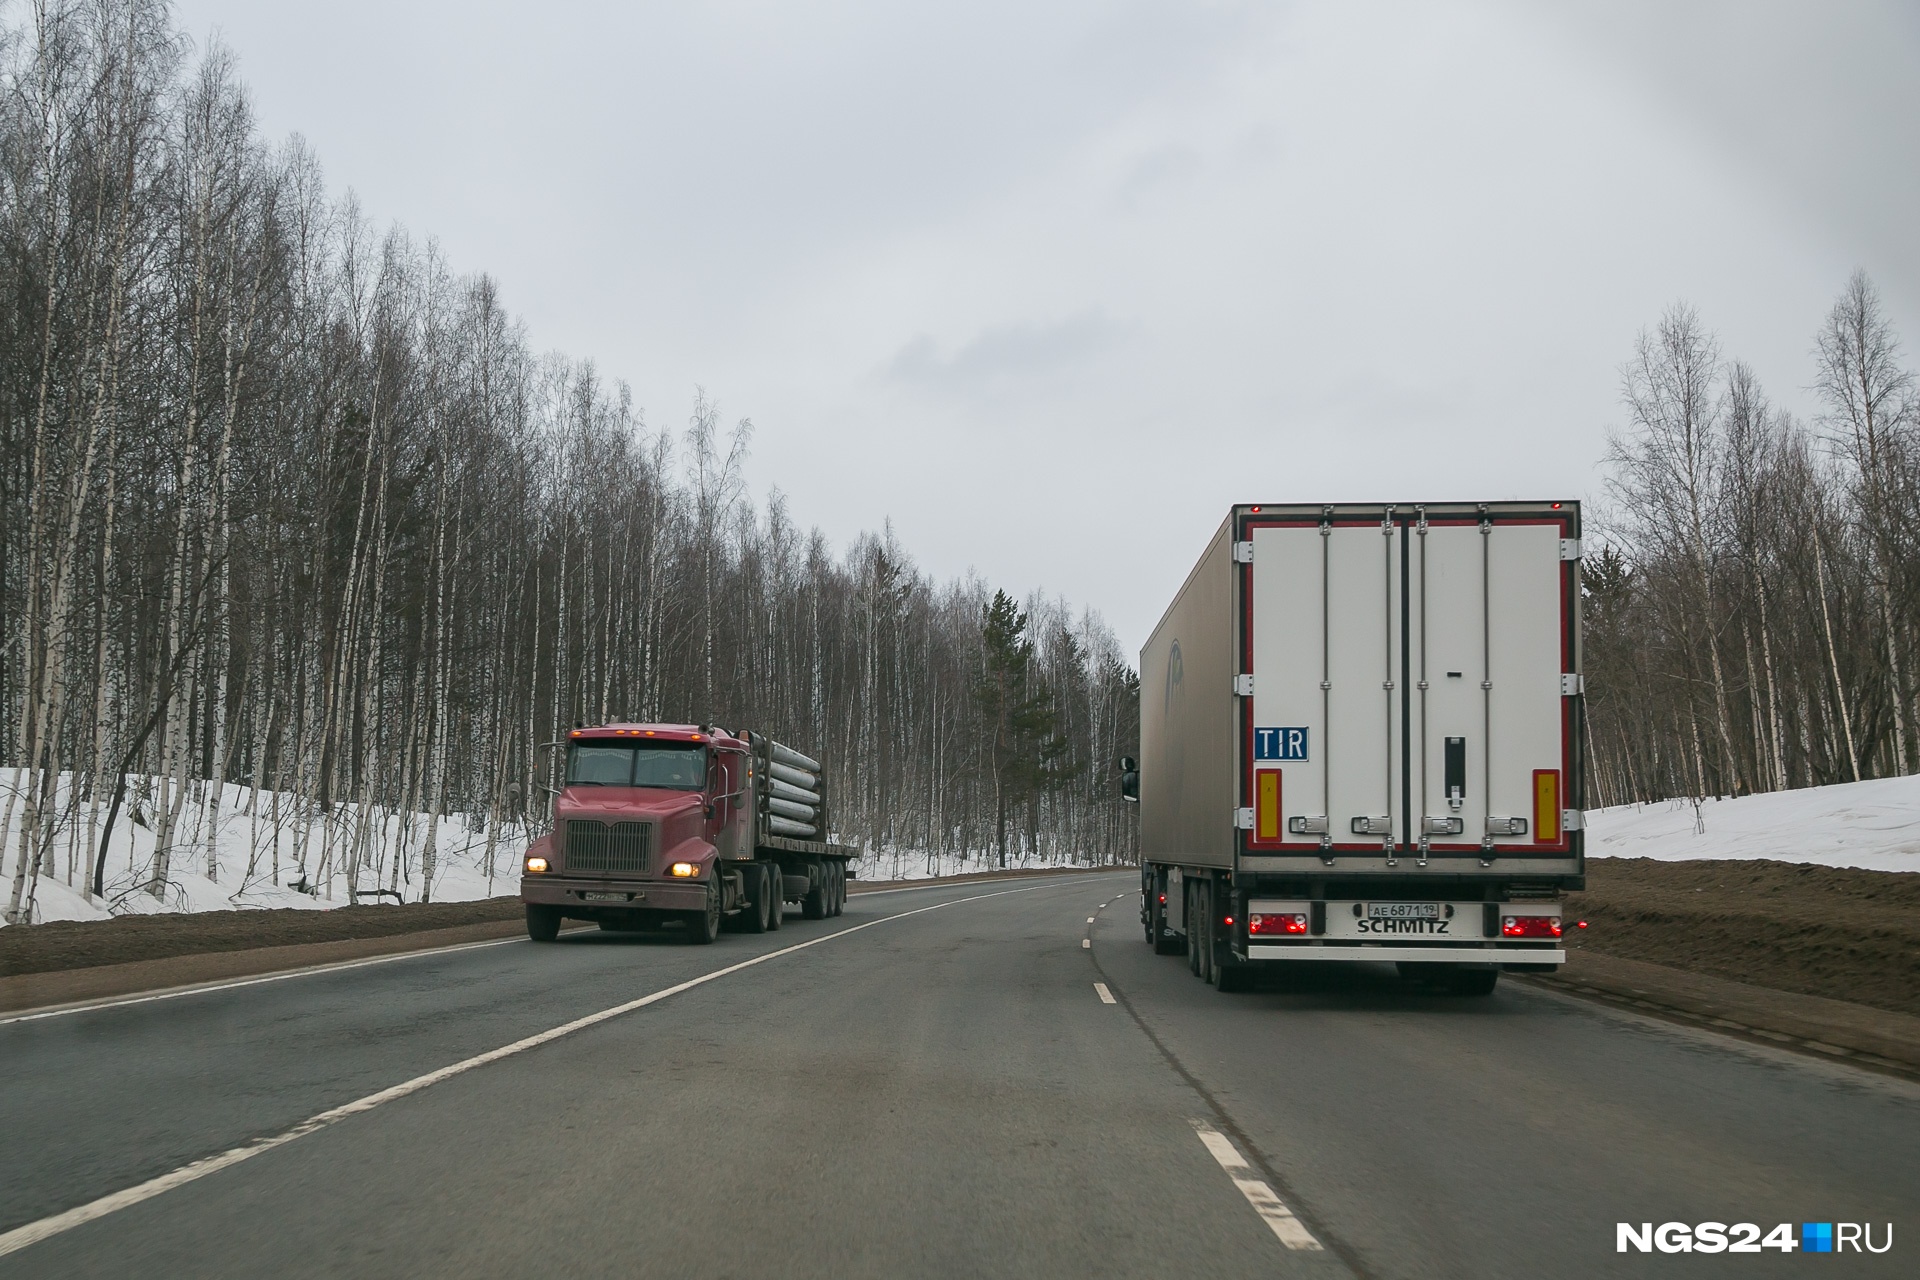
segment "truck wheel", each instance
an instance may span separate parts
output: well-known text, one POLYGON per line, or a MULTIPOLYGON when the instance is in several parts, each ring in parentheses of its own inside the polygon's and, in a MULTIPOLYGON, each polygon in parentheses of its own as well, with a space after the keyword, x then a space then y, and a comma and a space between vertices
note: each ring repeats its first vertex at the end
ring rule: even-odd
POLYGON ((1183 915, 1186 922, 1187 956, 1190 973, 1197 977, 1201 975, 1201 932, 1197 890, 1194 884, 1183 879, 1183 915))
POLYGON ((1197 892, 1200 929, 1195 937, 1200 949, 1199 975, 1203 981, 1211 985, 1214 980, 1217 962, 1215 951, 1217 928, 1213 887, 1212 881, 1202 882, 1197 892))
POLYGON ((779 865, 773 864, 766 867, 766 872, 769 900, 768 931, 778 931, 784 923, 785 909, 783 871, 779 865))
POLYGON ((840 916, 843 912, 846 899, 846 894, 844 870, 844 863, 836 862, 833 866, 833 906, 831 914, 836 917, 840 916))
POLYGON ((1249 964, 1230 955, 1216 958, 1213 985, 1218 992, 1230 994, 1246 991, 1250 988, 1251 973, 1249 964))
POLYGON ((556 940, 562 921, 561 911, 557 906, 528 904, 526 908, 527 929, 530 939, 537 942, 550 942, 556 940))
POLYGON ((720 931, 722 917, 720 906, 719 885, 715 883, 709 886, 705 910, 688 913, 687 926, 689 941, 696 945, 705 945, 714 942, 720 931))
POLYGON ((1492 969, 1480 970, 1456 970, 1450 977, 1448 988, 1452 994, 1464 996, 1489 996, 1495 990, 1500 972, 1492 969))
POLYGON ((828 870, 824 863, 819 865, 819 875, 812 883, 802 902, 803 918, 810 920, 819 920, 827 917, 830 891, 828 887, 828 870))
POLYGON ((748 897, 748 902, 740 917, 743 931, 752 934, 765 933, 769 927, 770 905, 769 878, 764 867, 752 866, 746 870, 748 897))

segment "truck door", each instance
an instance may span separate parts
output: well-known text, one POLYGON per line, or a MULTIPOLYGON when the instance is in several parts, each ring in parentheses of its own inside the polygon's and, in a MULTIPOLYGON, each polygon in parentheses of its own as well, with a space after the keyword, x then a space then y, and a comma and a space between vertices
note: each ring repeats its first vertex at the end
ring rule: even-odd
POLYGON ((1563 695, 1562 673, 1573 671, 1572 573, 1561 553, 1572 519, 1475 512, 1474 508, 1381 508, 1247 518, 1252 563, 1241 565, 1246 620, 1242 670, 1253 674, 1253 694, 1243 700, 1245 802, 1254 814, 1243 845, 1248 853, 1403 856, 1567 855, 1571 847, 1562 810, 1570 805, 1571 700, 1563 695))

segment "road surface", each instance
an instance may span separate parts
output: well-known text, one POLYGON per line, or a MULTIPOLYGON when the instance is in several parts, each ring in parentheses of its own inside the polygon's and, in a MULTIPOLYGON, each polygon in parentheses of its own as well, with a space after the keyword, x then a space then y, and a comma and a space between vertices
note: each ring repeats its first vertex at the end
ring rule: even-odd
POLYGON ((1920 1086, 1656 1022, 1510 982, 1483 1000, 1409 993, 1385 970, 1309 976, 1284 988, 1221 996, 1141 941, 1136 876, 1122 872, 855 895, 842 917, 697 948, 667 937, 579 933, 545 946, 517 940, 25 1020, 0 1018, 0 1270, 10 1276, 791 1276, 1510 1277, 1680 1274, 1913 1275, 1920 1185, 1920 1086), (1893 1222, 1892 1253, 1815 1261, 1774 1253, 1714 1259, 1616 1253, 1616 1222, 1893 1222))

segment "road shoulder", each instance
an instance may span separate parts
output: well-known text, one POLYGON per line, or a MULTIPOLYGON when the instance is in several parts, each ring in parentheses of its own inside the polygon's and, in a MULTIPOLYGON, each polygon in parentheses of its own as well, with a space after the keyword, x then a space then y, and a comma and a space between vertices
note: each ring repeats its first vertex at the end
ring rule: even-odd
POLYGON ((1543 986, 1673 1019, 1910 1077, 1920 1077, 1920 1017, 1822 997, 1786 992, 1637 960, 1578 949, 1560 973, 1528 979, 1543 986))

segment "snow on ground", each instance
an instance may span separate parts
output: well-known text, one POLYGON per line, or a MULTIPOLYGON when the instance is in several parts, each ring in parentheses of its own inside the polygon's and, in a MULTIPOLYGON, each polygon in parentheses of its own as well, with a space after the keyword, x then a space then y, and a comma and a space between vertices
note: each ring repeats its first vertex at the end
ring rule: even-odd
MULTIPOLYGON (((923 849, 868 850, 850 864, 856 879, 871 881, 911 881, 963 874, 990 872, 999 869, 997 855, 993 850, 928 854, 923 849)), ((1009 853, 1008 869, 1075 867, 1088 865, 1064 858, 1009 853)))
MULTIPOLYGON (((207 876, 207 784, 190 782, 174 825, 167 881, 157 897, 144 887, 151 879, 160 820, 158 780, 130 783, 105 865, 103 896, 86 895, 89 810, 84 799, 54 837, 53 873, 31 879, 32 921, 101 919, 110 915, 268 908, 322 909, 349 904, 348 884, 340 870, 358 813, 357 805, 336 805, 330 828, 317 816, 302 822, 307 807, 299 798, 262 791, 256 800, 245 785, 225 785, 214 844, 216 876, 207 876), (309 894, 291 888, 304 870, 317 892, 309 894)), ((497 834, 491 883, 486 868, 486 837, 461 814, 439 818, 433 902, 473 900, 517 891, 517 860, 527 841, 525 829, 508 824, 497 834)), ((394 888, 407 903, 422 900, 421 859, 428 827, 428 817, 375 810, 368 821, 361 890, 394 888)), ((0 908, 10 900, 19 851, 20 805, 15 806, 0 849, 0 908)), ((0 772, 0 816, 23 770, 0 772)), ((93 821, 104 825, 104 799, 93 821)), ((62 777, 61 804, 65 809, 67 779, 62 777)))
MULTIPOLYGON (((259 792, 231 782, 224 787, 215 842, 217 876, 207 876, 207 784, 190 781, 174 824, 167 881, 159 896, 148 892, 160 824, 158 779, 131 780, 105 867, 103 896, 86 895, 89 810, 84 799, 55 836, 53 872, 31 880, 32 921, 101 919, 112 915, 267 908, 328 909, 351 902, 342 868, 358 814, 357 805, 336 805, 330 831, 298 796, 259 792), (303 870, 316 893, 294 890, 303 870)), ((518 892, 518 859, 530 838, 526 828, 509 823, 496 834, 492 877, 487 874, 486 834, 460 814, 440 818, 432 901, 465 901, 518 892)), ((420 871, 428 818, 375 810, 369 821, 360 889, 396 889, 405 902, 421 901, 420 871)), ((992 852, 928 854, 919 850, 870 851, 854 863, 859 880, 912 880, 997 869, 992 852)), ((0 909, 10 900, 23 812, 17 803, 0 852, 0 909)), ((0 771, 0 817, 24 772, 0 771)), ((1062 860, 1014 855, 1008 860, 1013 867, 1073 865, 1062 860)), ((66 810, 68 777, 61 778, 60 806, 66 810)), ((104 799, 92 822, 104 825, 104 799)))
POLYGON ((1709 798, 1698 803, 1686 799, 1587 811, 1586 851, 1589 857, 1640 857, 1675 861, 1701 859, 1765 859, 1877 870, 1920 872, 1920 775, 1721 799, 1709 798))

